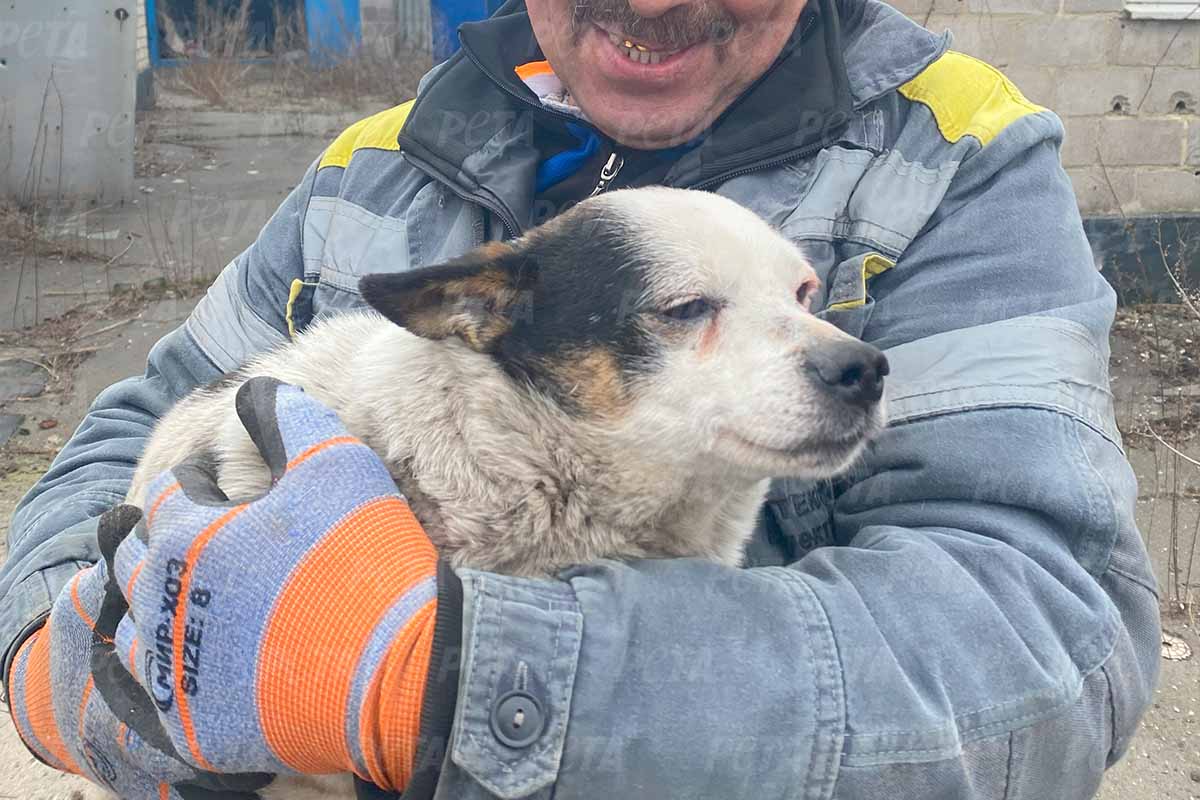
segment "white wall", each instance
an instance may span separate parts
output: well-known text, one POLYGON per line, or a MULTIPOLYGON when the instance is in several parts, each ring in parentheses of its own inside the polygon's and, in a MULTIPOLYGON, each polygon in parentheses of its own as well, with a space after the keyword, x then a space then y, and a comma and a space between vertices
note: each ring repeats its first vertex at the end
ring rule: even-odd
POLYGON ((0 198, 55 204, 60 197, 67 202, 111 203, 129 199, 133 189, 134 108, 140 0, 5 0, 0 7, 0 198))

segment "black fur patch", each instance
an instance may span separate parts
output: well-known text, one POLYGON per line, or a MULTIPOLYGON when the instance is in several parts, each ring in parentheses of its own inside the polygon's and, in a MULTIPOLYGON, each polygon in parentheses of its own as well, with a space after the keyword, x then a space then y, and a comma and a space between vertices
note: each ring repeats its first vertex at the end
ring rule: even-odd
POLYGON ((494 355, 511 375, 526 380, 573 412, 616 412, 622 399, 615 395, 634 375, 653 368, 654 343, 639 323, 639 302, 645 292, 646 256, 632 240, 628 226, 610 217, 600 217, 585 203, 536 232, 518 248, 525 259, 536 264, 537 278, 511 312, 512 327, 500 342, 494 355))
POLYGON ((479 352, 491 354, 516 381, 531 385, 573 413, 604 415, 620 413, 631 377, 653 368, 654 342, 639 321, 649 261, 633 242, 627 224, 584 203, 513 243, 490 242, 448 263, 405 272, 365 276, 359 288, 367 303, 392 321, 418 335, 435 340, 456 337, 479 352))

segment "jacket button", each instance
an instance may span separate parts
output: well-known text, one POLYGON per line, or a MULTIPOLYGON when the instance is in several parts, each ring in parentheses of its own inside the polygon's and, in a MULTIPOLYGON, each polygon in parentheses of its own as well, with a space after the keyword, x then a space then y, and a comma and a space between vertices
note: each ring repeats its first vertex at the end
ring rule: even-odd
POLYGON ((493 707, 490 721, 493 733, 500 742, 512 748, 524 748, 535 742, 543 730, 545 719, 540 703, 528 693, 521 691, 510 691, 500 697, 493 707))

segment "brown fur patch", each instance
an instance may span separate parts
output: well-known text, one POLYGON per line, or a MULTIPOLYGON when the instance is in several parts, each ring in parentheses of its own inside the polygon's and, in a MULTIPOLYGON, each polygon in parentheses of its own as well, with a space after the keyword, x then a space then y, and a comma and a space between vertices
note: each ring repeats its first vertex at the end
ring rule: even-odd
MULTIPOLYGON (((469 277, 453 279, 430 287, 422 293, 427 295, 413 304, 418 310, 411 318, 408 326, 413 332, 428 338, 439 339, 458 336, 474 349, 483 352, 492 349, 498 339, 511 329, 512 323, 506 312, 521 295, 512 282, 512 276, 503 269, 487 269, 469 277)), ((506 246, 499 245, 488 250, 509 250, 506 246)))
POLYGON ((464 313, 447 317, 446 323, 452 334, 460 336, 471 348, 479 352, 491 352, 500 338, 512 328, 511 322, 507 317, 496 314, 481 316, 464 313))
POLYGON ((547 372, 560 384, 563 399, 573 408, 589 416, 610 418, 620 416, 627 408, 630 400, 619 363, 615 354, 601 347, 591 347, 586 349, 570 351, 548 361, 547 372))
POLYGON ((448 299, 459 298, 490 298, 497 308, 507 307, 516 297, 518 293, 513 281, 513 276, 504 270, 497 268, 486 269, 473 276, 451 280, 444 283, 444 291, 448 299))
POLYGON ((474 256, 476 260, 488 262, 498 262, 507 257, 515 253, 516 249, 510 244, 500 241, 493 240, 484 243, 478 246, 474 249, 474 256))
POLYGON ((409 271, 365 276, 360 282, 360 292, 368 304, 393 322, 419 336, 431 339, 459 337, 475 350, 482 352, 494 352, 501 338, 513 328, 512 314, 523 293, 531 291, 537 277, 536 265, 521 256, 512 245, 491 241, 448 263, 409 271))

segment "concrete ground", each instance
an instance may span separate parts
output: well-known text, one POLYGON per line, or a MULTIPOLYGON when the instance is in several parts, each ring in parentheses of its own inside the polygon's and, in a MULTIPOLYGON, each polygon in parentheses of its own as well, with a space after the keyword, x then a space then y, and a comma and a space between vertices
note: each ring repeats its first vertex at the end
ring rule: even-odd
POLYGON ((269 111, 258 114, 171 108, 144 113, 138 124, 136 197, 127 204, 46 210, 54 219, 45 223, 42 241, 6 242, 0 226, 0 329, 18 329, 54 318, 83 303, 107 300, 115 290, 162 285, 183 287, 205 283, 247 246, 330 140, 363 113, 321 114, 269 111))
MULTIPOLYGON (((363 113, 267 112, 256 114, 169 108, 145 114, 138 124, 137 199, 123 206, 62 210, 42 240, 6 239, 0 226, 0 561, 4 556, 8 522, 15 504, 82 418, 95 394, 118 380, 142 372, 152 343, 181 323, 196 303, 196 291, 246 247, 329 141, 363 113)), ((54 772, 35 761, 18 740, 5 711, 0 717, 0 800, 91 800, 94 793, 86 782, 54 772)))
MULTIPOLYGON (((0 404, 0 412, 22 416, 20 431, 0 451, 0 562, 4 558, 9 518, 22 494, 46 468, 55 451, 83 417, 92 398, 106 386, 143 370, 145 359, 152 344, 179 324, 196 304, 194 299, 163 298, 132 309, 120 309, 116 315, 88 316, 80 329, 72 331, 74 324, 66 326, 43 325, 36 336, 22 336, 18 343, 0 344, 0 364, 25 357, 46 364, 44 352, 53 352, 66 328, 67 341, 88 342, 87 346, 97 348, 84 364, 56 371, 39 397, 0 404), (97 336, 92 332, 110 328, 97 336)), ((20 742, 6 711, 0 712, 0 800, 91 800, 103 796, 82 780, 51 770, 33 759, 20 742)))
MULTIPOLYGON (((40 304, 33 310, 32 258, 0 256, 0 441, 5 437, 5 419, 16 433, 0 449, 0 560, 9 514, 22 493, 42 472, 97 392, 122 377, 141 372, 150 345, 184 319, 196 301, 187 288, 213 274, 247 244, 325 143, 347 121, 335 115, 312 117, 171 111, 151 116, 141 133, 138 203, 121 208, 98 209, 77 217, 59 233, 60 240, 77 243, 78 257, 38 258, 40 304), (140 290, 132 295, 109 291, 123 284, 140 290), (60 316, 86 299, 88 308, 60 316)), ((1167 580, 1171 559, 1186 573, 1200 522, 1200 472, 1148 437, 1151 429, 1174 443, 1195 432, 1200 409, 1200 372, 1190 353, 1200 326, 1169 309, 1124 311, 1113 339, 1113 376, 1122 428, 1139 483, 1138 518, 1163 586, 1165 628, 1183 639, 1196 655, 1181 661, 1164 660, 1159 694, 1127 756, 1109 772, 1099 796, 1105 800, 1200 799, 1200 644, 1196 622, 1171 603, 1175 584, 1167 580)), ((40 766, 24 751, 5 715, 0 717, 0 800, 80 800, 85 785, 40 766)), ((1200 456, 1194 440, 1182 446, 1192 459, 1200 456)), ((1200 588, 1200 562, 1191 586, 1200 588)))

